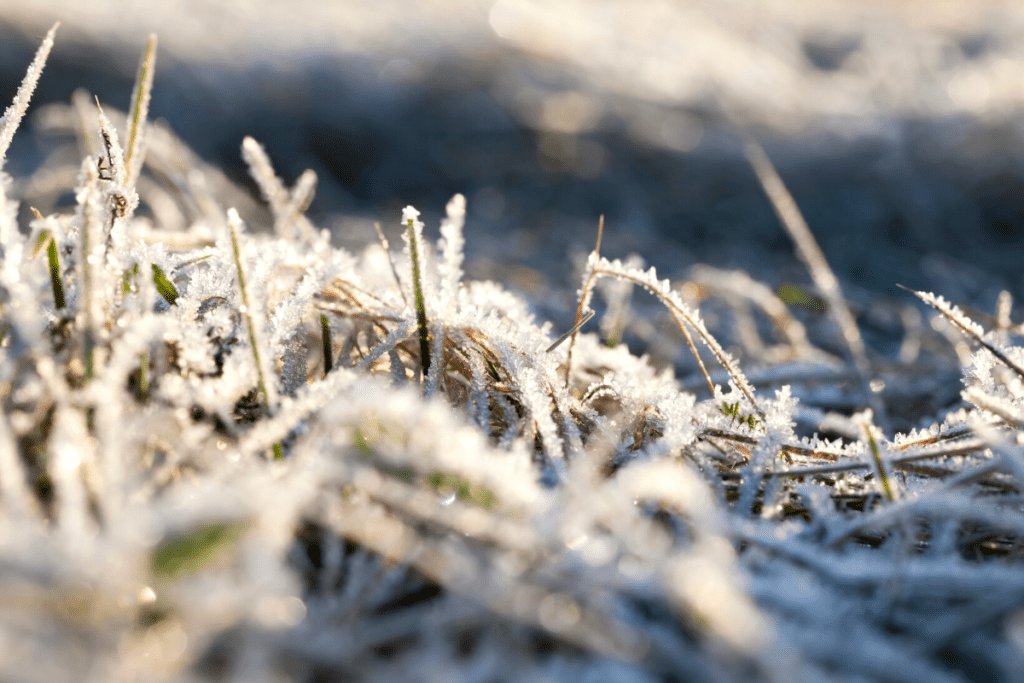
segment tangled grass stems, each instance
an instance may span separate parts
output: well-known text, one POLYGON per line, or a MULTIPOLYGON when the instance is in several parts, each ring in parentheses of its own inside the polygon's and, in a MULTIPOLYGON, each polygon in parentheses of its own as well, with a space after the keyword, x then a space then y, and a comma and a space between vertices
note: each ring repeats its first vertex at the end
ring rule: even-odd
MULTIPOLYGON (((0 500, 0 678, 24 678, 26 653, 45 652, 28 680, 195 679, 273 675, 394 680, 412 671, 423 678, 601 680, 677 678, 726 681, 951 680, 948 651, 965 647, 994 671, 1003 666, 1019 594, 1024 596, 1020 381, 985 344, 967 358, 961 404, 947 413, 912 417, 919 428, 887 438, 861 410, 852 355, 841 362, 814 344, 837 346, 833 326, 789 310, 786 300, 743 274, 696 269, 682 291, 650 271, 602 257, 600 240, 586 265, 568 353, 534 319, 529 302, 492 282, 462 281, 464 198, 452 197, 434 249, 410 207, 401 220, 410 248, 400 257, 371 244, 359 255, 332 246, 304 215, 316 184, 311 172, 287 189, 255 140, 242 149, 273 217, 273 225, 242 229, 244 199, 160 124, 146 125, 141 103, 128 113, 127 151, 117 152, 116 111, 103 114, 82 94, 69 107, 49 111, 53 127, 83 151, 74 211, 35 215, 30 241, 7 229, 0 275, 0 500), (692 394, 664 367, 581 331, 594 292, 624 308, 634 285, 655 294, 658 313, 618 311, 611 318, 641 327, 671 315, 702 369, 692 394), (729 388, 714 387, 694 335, 724 367, 729 388), (692 304, 724 302, 738 319, 733 327, 692 304), (616 292, 603 288, 602 277, 624 284, 616 292)), ((934 329, 906 326, 919 351, 888 364, 883 401, 896 410, 913 404, 920 391, 939 393, 953 364, 934 329)), ((942 304, 967 331, 1014 362, 1022 352, 1008 297, 1001 297, 991 332, 942 304)), ((156 66, 144 56, 133 103, 156 66)), ((0 216, 15 216, 10 186, 5 184, 0 216)))

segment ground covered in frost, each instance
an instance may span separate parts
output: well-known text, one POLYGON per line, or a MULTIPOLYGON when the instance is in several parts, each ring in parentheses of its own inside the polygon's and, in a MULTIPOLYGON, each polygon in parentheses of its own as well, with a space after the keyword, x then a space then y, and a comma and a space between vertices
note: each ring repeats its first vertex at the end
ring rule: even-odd
MULTIPOLYGON (((36 129, 61 142, 32 178, 0 177, 0 673, 17 681, 89 680, 856 681, 1020 680, 1024 665, 1024 462, 1024 349, 1008 291, 991 311, 968 311, 925 291, 894 299, 843 286, 826 263, 764 152, 752 142, 745 153, 811 275, 800 285, 764 284, 745 271, 697 265, 671 280, 611 239, 563 266, 579 287, 566 316, 548 321, 543 313, 563 310, 521 285, 468 276, 467 201, 460 193, 435 207, 405 207, 367 247, 343 249, 307 214, 318 179, 312 170, 286 185, 260 142, 246 137, 239 152, 267 207, 247 223, 238 209, 252 199, 180 141, 167 124, 146 122, 156 45, 150 42, 125 113, 84 93, 37 112, 36 129), (426 225, 418 208, 442 218, 426 225)), ((0 125, 0 161, 14 138, 55 37, 49 34, 0 125)))

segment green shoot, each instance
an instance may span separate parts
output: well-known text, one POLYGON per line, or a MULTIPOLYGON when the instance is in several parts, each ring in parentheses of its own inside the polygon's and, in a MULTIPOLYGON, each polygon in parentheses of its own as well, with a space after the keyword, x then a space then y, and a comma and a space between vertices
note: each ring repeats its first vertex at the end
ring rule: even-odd
POLYGON ((873 460, 885 497, 890 501, 894 501, 894 495, 889 480, 884 463, 881 457, 874 433, 874 427, 867 420, 863 425, 866 433, 873 460))
POLYGON ((416 310, 423 377, 426 378, 430 365, 430 345, 428 331, 428 324, 422 287, 419 257, 413 218, 408 218, 407 224, 412 264, 412 270, 415 306, 416 310))
POLYGON ((753 430, 762 421, 753 415, 741 415, 739 411, 739 401, 731 403, 724 402, 718 409, 723 414, 732 418, 733 422, 737 422, 742 425, 747 425, 749 429, 753 430))
MULTIPOLYGON (((39 235, 33 248, 32 254, 32 258, 37 257, 47 246, 49 241, 52 236, 51 232, 48 230, 42 230, 39 235)), ((32 206, 32 211, 35 212, 37 219, 42 220, 42 217, 36 209, 32 206)))
POLYGON ((155 264, 151 264, 153 272, 153 281, 159 294, 166 300, 169 305, 175 305, 178 297, 178 291, 159 267, 155 264))
POLYGON ((785 284, 777 287, 776 294, 783 303, 817 311, 824 311, 825 307, 823 303, 811 295, 804 289, 795 285, 785 284))
POLYGON ((48 263, 55 308, 59 310, 65 307, 65 299, 63 286, 57 249, 55 240, 50 238, 47 248, 48 263))
POLYGON ((333 344, 329 321, 325 315, 321 313, 320 317, 322 345, 324 368, 324 378, 333 370, 333 344))
MULTIPOLYGON (((49 230, 41 230, 32 254, 33 258, 39 254, 45 246, 47 252, 49 272, 55 307, 58 311, 65 307, 65 297, 56 242, 49 230)), ((37 220, 43 221, 43 215, 34 207, 30 207, 37 220)))

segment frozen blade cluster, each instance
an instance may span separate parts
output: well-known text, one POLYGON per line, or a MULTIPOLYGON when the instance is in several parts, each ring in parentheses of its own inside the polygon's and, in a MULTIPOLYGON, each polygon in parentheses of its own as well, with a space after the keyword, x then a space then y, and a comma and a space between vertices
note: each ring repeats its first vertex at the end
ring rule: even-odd
MULTIPOLYGON (((127 116, 98 109, 84 93, 45 114, 49 129, 90 151, 80 164, 59 169, 78 179, 73 212, 39 214, 22 230, 6 176, 0 185, 0 679, 32 681, 341 679, 376 680, 486 680, 947 681, 970 673, 949 668, 960 655, 1011 681, 1024 669, 1023 511, 1024 357, 1008 294, 1002 297, 990 332, 938 296, 915 293, 949 321, 945 334, 907 325, 901 359, 865 369, 866 355, 842 361, 829 351, 849 344, 790 308, 781 294, 741 273, 695 267, 681 285, 642 268, 643 259, 609 260, 595 248, 582 271, 577 320, 535 321, 532 303, 499 284, 464 279, 465 198, 450 200, 436 242, 413 206, 402 211, 403 251, 392 255, 385 239, 357 254, 336 248, 305 214, 316 184, 311 171, 286 188, 260 145, 247 137, 241 150, 273 215, 273 225, 243 225, 247 198, 161 126, 144 122, 155 56, 151 39, 127 116), (674 326, 703 371, 690 392, 666 362, 638 355, 622 342, 635 327, 668 335, 674 326), (952 391, 953 411, 912 412, 922 396, 952 391), (876 426, 878 403, 910 425, 895 435, 876 426), (582 330, 603 305, 602 337, 582 330), (636 288, 650 292, 657 314, 636 304, 636 288)), ((0 128, 0 158, 25 108, 53 39, 51 30, 0 128)))

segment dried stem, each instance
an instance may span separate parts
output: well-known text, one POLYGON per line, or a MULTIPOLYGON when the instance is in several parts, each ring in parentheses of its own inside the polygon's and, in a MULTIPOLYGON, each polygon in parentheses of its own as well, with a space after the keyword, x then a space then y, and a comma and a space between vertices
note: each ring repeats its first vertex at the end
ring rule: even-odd
MULTIPOLYGON (((581 289, 573 327, 570 333, 570 340, 566 362, 566 374, 565 385, 567 389, 570 383, 572 368, 573 353, 577 334, 583 323, 582 316, 596 277, 596 273, 592 271, 581 289)), ((591 258, 596 260, 600 255, 600 248, 603 236, 604 220, 604 213, 599 216, 598 232, 595 246, 591 258)), ((556 347, 562 340, 560 339, 548 349, 549 351, 556 347)))
POLYGON ((761 185, 780 221, 794 242, 799 256, 808 268, 812 278, 826 300, 829 311, 839 328, 854 365, 865 396, 877 419, 885 431, 889 431, 886 409, 879 394, 871 389, 871 365, 867 357, 865 347, 854 317, 847 303, 837 279, 794 200, 762 147, 756 141, 748 140, 746 147, 747 156, 761 185))

